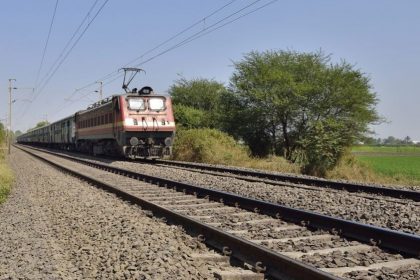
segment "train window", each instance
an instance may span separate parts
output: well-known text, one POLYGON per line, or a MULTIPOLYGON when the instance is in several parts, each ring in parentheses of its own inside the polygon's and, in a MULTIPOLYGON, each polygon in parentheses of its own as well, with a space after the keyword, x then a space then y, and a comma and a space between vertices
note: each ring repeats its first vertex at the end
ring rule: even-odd
POLYGON ((108 122, 108 114, 105 114, 104 117, 104 123, 107 124, 108 122))
POLYGON ((109 115, 108 113, 109 123, 112 123, 112 113, 109 113, 109 115))
POLYGON ((105 124, 105 117, 103 114, 101 117, 101 125, 105 124))
POLYGON ((145 110, 145 106, 144 99, 140 98, 129 98, 128 101, 128 106, 130 110, 145 110))
POLYGON ((162 98, 150 98, 149 101, 149 109, 152 110, 157 111, 164 110, 165 108, 164 99, 162 98))

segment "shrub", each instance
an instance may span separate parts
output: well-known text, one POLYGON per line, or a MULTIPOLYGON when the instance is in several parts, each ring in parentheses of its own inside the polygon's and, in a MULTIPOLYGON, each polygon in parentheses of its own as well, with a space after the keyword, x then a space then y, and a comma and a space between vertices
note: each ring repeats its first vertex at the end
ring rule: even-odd
POLYGON ((218 164, 232 164, 246 160, 248 158, 248 151, 245 147, 240 145, 231 137, 225 133, 222 132, 215 129, 194 129, 184 130, 182 129, 178 131, 173 150, 173 158, 176 160, 211 163, 218 164))
POLYGON ((267 170, 296 173, 300 170, 298 166, 290 163, 282 157, 273 156, 266 158, 254 158, 249 156, 249 151, 247 147, 238 143, 229 135, 215 129, 194 129, 186 130, 182 129, 177 132, 177 137, 175 141, 173 152, 173 159, 177 160, 217 164, 230 165, 267 170))

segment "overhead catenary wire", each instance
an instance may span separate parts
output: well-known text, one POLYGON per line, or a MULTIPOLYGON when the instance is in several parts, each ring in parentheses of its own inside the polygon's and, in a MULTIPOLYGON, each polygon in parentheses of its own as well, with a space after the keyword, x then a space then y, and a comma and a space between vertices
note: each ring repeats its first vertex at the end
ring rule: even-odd
MULTIPOLYGON (((218 13, 238 0, 230 0, 230 1, 213 11, 209 14, 203 18, 197 21, 163 41, 158 44, 150 49, 146 51, 136 58, 130 61, 123 65, 123 67, 127 66, 164 45, 171 41, 190 30, 204 21, 218 13)), ((53 114, 56 114, 62 110, 68 102, 73 103, 72 98, 79 92, 91 86, 95 85, 97 80, 106 80, 112 77, 117 73, 117 78, 112 79, 111 83, 120 77, 118 69, 104 76, 95 80, 95 82, 92 82, 74 90, 70 96, 66 98, 64 104, 53 114)), ((87 95, 82 95, 79 99, 83 98, 87 95)), ((109 82, 104 84, 104 85, 109 84, 109 82)))
MULTIPOLYGON (((273 0, 266 3, 252 10, 242 14, 240 13, 245 11, 263 0, 256 0, 236 11, 226 16, 214 23, 191 35, 179 42, 166 49, 147 59, 135 65, 137 67, 153 60, 171 51, 189 43, 215 31, 238 20, 242 18, 266 7, 278 1, 279 0, 273 0), (239 14, 240 15, 230 20, 229 19, 239 14)), ((208 16, 186 28, 182 31, 164 41, 157 46, 152 48, 136 58, 132 60, 128 63, 123 66, 125 66, 138 60, 142 58, 146 55, 157 49, 190 29, 203 21, 203 19, 206 19, 210 16, 208 16)), ((102 80, 111 79, 103 84, 104 86, 110 84, 124 75, 116 70, 99 79, 102 80)), ((75 90, 70 97, 72 97, 79 92, 89 87, 96 83, 94 82, 75 90)), ((234 2, 235 1, 230 1, 230 2, 217 10, 215 11, 220 11, 221 9, 234 2)), ((90 94, 90 92, 81 96, 78 100, 83 98, 90 94)), ((78 101, 76 100, 72 101, 65 101, 72 103, 78 101)), ((64 108, 62 107, 58 110, 60 111, 64 108)))
MULTIPOLYGON (((143 53, 139 56, 123 65, 123 67, 125 67, 134 62, 142 58, 146 55, 154 51, 164 45, 183 34, 201 23, 207 19, 213 16, 221 11, 230 5, 237 1, 238 0, 232 0, 230 1, 219 8, 215 10, 208 15, 201 19, 195 22, 189 26, 180 31, 169 38, 165 40, 148 50, 143 53)), ((120 74, 118 70, 114 70, 116 71, 111 72, 108 74, 102 77, 95 80, 106 80, 110 78, 116 74, 120 74)), ((95 84, 95 82, 92 82, 81 87, 77 89, 79 91, 89 87, 95 84)))
POLYGON ((93 10, 97 4, 99 0, 95 0, 94 2, 81 22, 67 42, 63 49, 59 55, 46 73, 41 81, 41 83, 47 78, 60 60, 63 56, 68 48, 75 37, 79 32, 82 27, 89 18, 93 10))
POLYGON ((97 11, 93 17, 86 26, 83 30, 82 32, 70 48, 63 57, 45 82, 44 84, 38 93, 39 96, 39 94, 46 86, 51 79, 55 74, 72 51, 81 39, 88 29, 107 3, 108 3, 109 0, 105 0, 104 2, 97 11))
MULTIPOLYGON (((225 17, 213 24, 208 26, 188 37, 182 41, 167 49, 133 66, 138 67, 159 57, 171 51, 202 37, 219 29, 238 20, 267 6, 272 4, 278 0, 273 0, 257 8, 239 16, 219 26, 216 26, 234 16, 263 0, 256 0, 248 5, 225 17)), ((107 82, 103 84, 105 85, 110 84, 122 76, 121 72, 118 76, 107 82)))
POLYGON ((53 13, 52 18, 50 22, 49 29, 47 37, 43 51, 41 60, 37 73, 35 82, 34 87, 37 88, 40 74, 42 69, 49 42, 50 37, 56 14, 59 1, 60 0, 56 0, 53 13))
POLYGON ((150 58, 135 65, 137 67, 157 58, 158 57, 168 52, 180 47, 193 41, 215 31, 225 26, 238 20, 243 17, 259 10, 277 1, 278 0, 273 0, 260 7, 257 8, 249 12, 239 16, 238 17, 219 26, 216 26, 219 24, 239 13, 263 0, 256 0, 245 7, 227 16, 213 24, 190 36, 179 43, 151 57, 150 58), (212 29, 212 27, 216 27, 212 29))
MULTIPOLYGON (((256 0, 236 11, 225 17, 215 23, 208 26, 190 36, 178 43, 142 62, 135 65, 137 67, 154 59, 168 52, 197 39, 203 36, 199 36, 199 35, 232 17, 254 5, 264 0, 256 0)), ((100 80, 104 80, 112 78, 113 79, 103 84, 107 85, 121 77, 122 77, 122 73, 119 73, 117 69, 116 71, 112 72, 104 77, 100 78, 100 80), (114 75, 110 74, 114 73, 114 75), (116 75, 116 77, 112 77, 116 75)), ((273 3, 278 0, 273 0, 262 6, 246 14, 247 15, 273 3)), ((218 29, 243 17, 242 15, 236 19, 229 22, 220 27, 206 33, 207 34, 212 32, 218 29)), ((142 55, 132 60, 128 63, 123 66, 125 66, 138 60, 146 55, 142 53, 142 55)), ((78 89, 80 90, 84 89, 88 87, 92 84, 93 86, 94 82, 78 89)), ((201 23, 203 19, 196 23, 194 25, 201 23)), ((224 6, 224 7, 233 2, 232 0, 231 2, 224 6)), ((154 50, 158 48, 154 48, 150 50, 154 50)), ((149 53, 152 51, 148 51, 145 53, 149 53)), ((205 19, 210 16, 204 18, 205 19)))
MULTIPOLYGON (((32 100, 32 103, 29 103, 22 115, 20 116, 19 120, 22 119, 30 107, 37 98, 42 92, 46 86, 61 66, 72 51, 81 39, 93 22, 108 2, 110 0, 105 0, 103 3, 96 12, 95 14, 85 27, 81 33, 74 42, 71 46, 70 48, 65 54, 54 69, 51 74, 48 75, 44 83, 43 84, 35 94, 35 95, 32 100)), ((81 26, 85 20, 85 19, 89 17, 90 13, 95 6, 98 1, 99 0, 96 0, 90 9, 87 15, 84 20, 83 19, 81 26)), ((78 28, 76 31, 73 35, 72 37, 73 39, 77 33, 77 30, 80 30, 80 24, 78 28)), ((69 41, 70 43, 72 39, 69 41)))

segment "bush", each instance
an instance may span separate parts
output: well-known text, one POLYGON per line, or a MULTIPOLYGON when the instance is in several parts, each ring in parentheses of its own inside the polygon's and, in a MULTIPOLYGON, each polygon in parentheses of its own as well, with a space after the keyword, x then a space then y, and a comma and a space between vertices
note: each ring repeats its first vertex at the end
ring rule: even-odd
POLYGON ((214 129, 194 129, 186 130, 182 129, 177 132, 177 137, 174 144, 173 155, 173 159, 183 161, 230 165, 251 168, 284 172, 291 172, 296 173, 299 171, 299 167, 290 163, 283 158, 274 156, 266 158, 254 158, 249 156, 249 151, 247 147, 239 144, 230 135, 214 129))
POLYGON ((248 150, 243 146, 237 144, 235 140, 227 134, 215 129, 194 129, 184 130, 182 129, 177 132, 177 135, 173 149, 173 159, 186 161, 219 164, 232 164, 246 160, 248 158, 248 150))

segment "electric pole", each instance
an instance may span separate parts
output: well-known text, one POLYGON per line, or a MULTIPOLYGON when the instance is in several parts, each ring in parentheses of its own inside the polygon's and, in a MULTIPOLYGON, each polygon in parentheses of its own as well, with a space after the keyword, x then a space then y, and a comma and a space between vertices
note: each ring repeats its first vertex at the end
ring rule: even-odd
POLYGON ((8 139, 8 152, 9 156, 11 152, 12 131, 12 89, 16 89, 12 87, 12 81, 16 81, 16 79, 9 79, 9 117, 9 121, 8 128, 9 126, 8 139))
POLYGON ((100 81, 95 82, 100 84, 100 86, 99 91, 95 91, 95 92, 99 92, 99 101, 103 99, 103 83, 104 82, 100 81))

